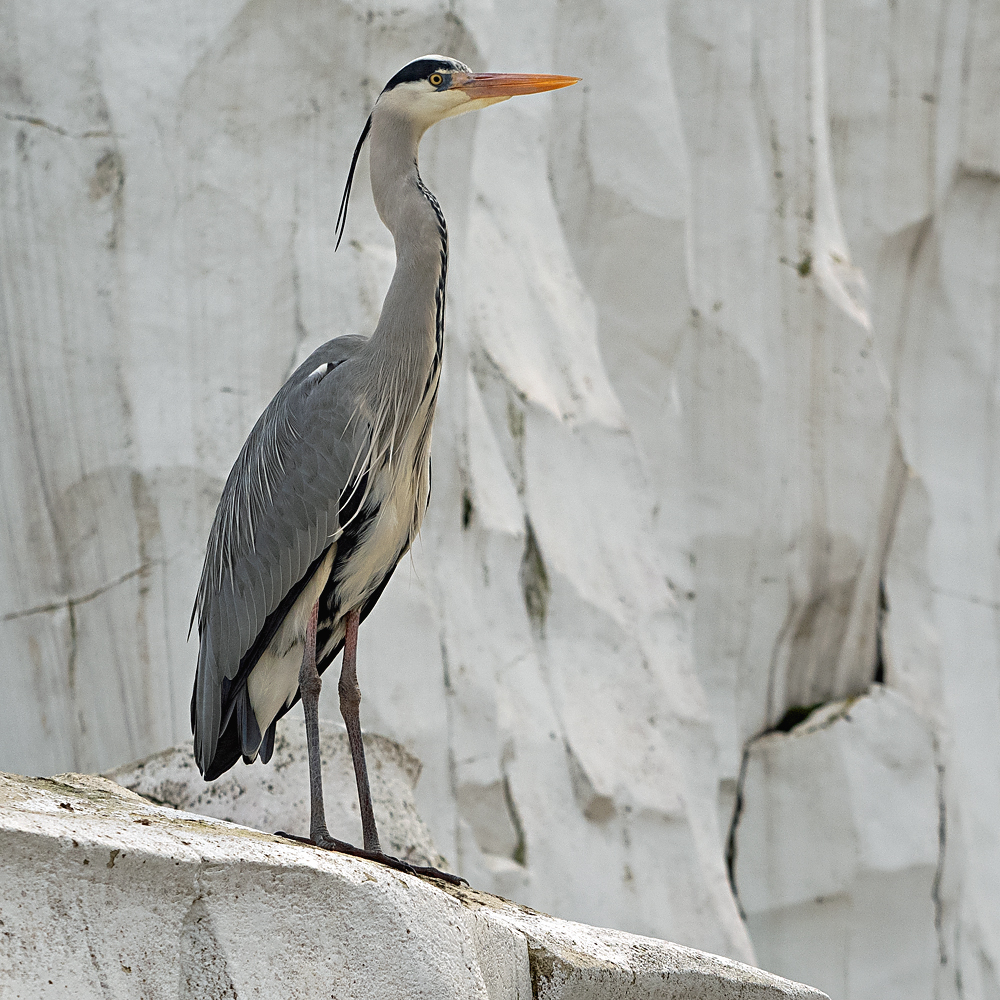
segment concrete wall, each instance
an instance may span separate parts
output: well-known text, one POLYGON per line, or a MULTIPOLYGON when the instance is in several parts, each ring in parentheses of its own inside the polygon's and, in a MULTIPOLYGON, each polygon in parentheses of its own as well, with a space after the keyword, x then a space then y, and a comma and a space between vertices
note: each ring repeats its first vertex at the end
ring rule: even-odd
POLYGON ((202 4, 84 0, 46 5, 12 2, 0 9, 0 459, 0 609, 5 695, 0 710, 0 769, 32 773, 108 769, 184 738, 195 650, 184 638, 208 528, 225 475, 251 423, 298 359, 326 338, 372 330, 394 261, 361 175, 343 248, 334 257, 332 229, 353 145, 383 81, 411 56, 441 50, 481 68, 575 73, 584 84, 443 123, 424 139, 420 166, 450 220, 452 259, 445 374, 434 444, 434 497, 421 539, 361 633, 365 725, 400 740, 425 763, 417 801, 441 851, 476 884, 558 914, 761 961, 840 996, 994 997, 1000 989, 1000 678, 998 659, 997 327, 1000 314, 1000 128, 996 118, 1000 12, 980 0, 875 5, 861 0, 362 4, 279 0, 202 4), (828 880, 814 878, 816 809, 841 802, 829 849, 848 859, 828 880), (761 737, 797 707, 828 704, 829 727, 761 737), (857 725, 833 703, 863 694, 878 680, 857 725), (851 914, 864 911, 885 931, 845 937, 851 914), (915 833, 864 839, 879 814, 915 833))

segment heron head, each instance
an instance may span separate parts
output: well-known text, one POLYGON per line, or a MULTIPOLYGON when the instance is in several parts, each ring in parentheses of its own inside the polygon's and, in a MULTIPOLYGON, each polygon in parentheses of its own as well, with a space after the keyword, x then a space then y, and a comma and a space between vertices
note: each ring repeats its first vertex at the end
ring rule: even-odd
POLYGON ((336 224, 338 248, 344 231, 353 176, 361 150, 371 130, 374 117, 391 113, 395 125, 409 123, 411 136, 417 144, 423 132, 438 121, 500 102, 515 96, 537 93, 567 87, 579 81, 575 77, 541 74, 474 73, 467 65, 453 58, 432 54, 413 60, 397 72, 384 87, 367 122, 355 149, 336 224))
POLYGON ((514 96, 536 93, 562 88, 576 83, 578 78, 543 74, 519 74, 475 73, 465 64, 455 59, 439 55, 427 55, 411 61, 392 77, 383 90, 376 106, 394 111, 412 120, 418 127, 424 129, 443 119, 504 101, 514 96))

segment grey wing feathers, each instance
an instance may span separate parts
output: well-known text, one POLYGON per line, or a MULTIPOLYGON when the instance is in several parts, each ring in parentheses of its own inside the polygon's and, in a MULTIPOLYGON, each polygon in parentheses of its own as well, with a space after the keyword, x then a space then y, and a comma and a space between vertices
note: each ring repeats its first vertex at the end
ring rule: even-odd
POLYGON ((245 443, 225 485, 210 534, 192 620, 197 616, 201 640, 192 706, 196 758, 204 773, 214 757, 223 720, 222 681, 236 676, 242 658, 256 638, 268 616, 336 536, 338 525, 339 497, 366 452, 367 422, 357 419, 348 366, 340 368, 366 341, 361 337, 341 337, 322 346, 295 371, 261 415, 245 443))

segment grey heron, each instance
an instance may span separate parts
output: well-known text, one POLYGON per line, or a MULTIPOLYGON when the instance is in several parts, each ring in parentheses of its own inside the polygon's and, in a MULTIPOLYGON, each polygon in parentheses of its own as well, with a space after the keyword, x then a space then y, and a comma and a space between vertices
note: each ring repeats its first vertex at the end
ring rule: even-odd
MULTIPOLYGON (((352 181, 363 144, 370 139, 370 176, 375 205, 395 244, 396 268, 372 336, 342 336, 319 347, 287 380, 257 420, 227 479, 210 533, 192 620, 197 619, 200 643, 191 709, 196 761, 206 780, 214 779, 237 763, 271 758, 277 722, 301 696, 306 725, 310 783, 310 840, 318 846, 361 855, 410 871, 414 868, 382 853, 374 818, 359 719, 360 692, 356 672, 357 632, 418 532, 431 494, 430 441, 441 370, 448 247, 447 228, 439 203, 421 179, 416 158, 423 132, 438 121, 520 95, 552 90, 578 82, 574 77, 532 74, 477 74, 455 59, 431 54, 408 63, 385 85, 366 123, 353 156, 337 220, 338 246, 345 228, 352 181), (349 738, 360 800, 364 849, 331 837, 325 822, 318 729, 319 676, 343 648, 339 701, 349 738)), ((441 876, 436 869, 415 869, 441 876)))

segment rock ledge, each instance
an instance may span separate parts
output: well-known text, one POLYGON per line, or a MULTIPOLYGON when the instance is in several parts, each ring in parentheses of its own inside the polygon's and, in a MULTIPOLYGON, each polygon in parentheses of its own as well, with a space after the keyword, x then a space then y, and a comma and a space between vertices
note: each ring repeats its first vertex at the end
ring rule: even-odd
POLYGON ((822 993, 732 961, 653 939, 558 920, 485 893, 399 874, 371 863, 302 846, 240 826, 157 806, 105 778, 69 774, 50 779, 0 775, 0 825, 4 846, 0 870, 0 977, 6 997, 220 998, 487 998, 491 1000, 578 998, 697 998, 701 1000, 822 1000, 822 993))

